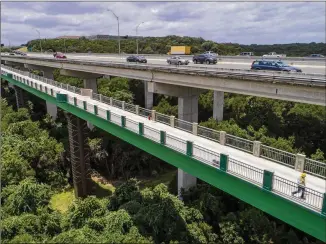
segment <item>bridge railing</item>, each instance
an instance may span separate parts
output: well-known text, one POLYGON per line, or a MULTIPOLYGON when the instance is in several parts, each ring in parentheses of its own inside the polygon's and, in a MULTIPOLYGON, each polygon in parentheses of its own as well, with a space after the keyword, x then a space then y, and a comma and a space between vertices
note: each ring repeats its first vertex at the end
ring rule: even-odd
POLYGON ((264 145, 262 145, 261 148, 261 157, 266 158, 275 162, 280 163, 286 166, 293 168, 295 167, 296 157, 296 155, 292 153, 287 152, 274 148, 264 145))
MULTIPOLYGON (((149 109, 142 108, 137 105, 129 104, 119 100, 104 96, 99 94, 93 93, 93 98, 97 100, 113 106, 147 118, 147 117, 151 116, 151 118, 157 121, 171 126, 196 135, 205 138, 218 142, 222 145, 230 146, 254 155, 286 166, 304 172, 315 175, 315 176, 326 179, 326 163, 310 159, 300 154, 295 154, 268 146, 256 141, 253 141, 228 134, 223 131, 218 131, 192 123, 175 118, 172 116, 165 115, 149 109), (303 157, 303 160, 298 160, 303 157)), ((62 88, 61 83, 32 74, 27 72, 14 69, 6 66, 5 68, 20 74, 29 76, 29 77, 41 80, 46 83, 57 87, 62 88)), ((69 85, 67 85, 69 91, 72 90, 80 95, 80 89, 69 85)))
MULTIPOLYGON (((308 208, 326 215, 326 194, 317 191, 305 186, 304 200, 292 193, 298 189, 298 184, 276 175, 272 172, 260 169, 232 158, 227 155, 218 153, 203 147, 194 142, 185 140, 174 136, 165 131, 160 131, 156 129, 118 113, 109 110, 109 107, 105 107, 93 102, 86 97, 77 97, 79 94, 71 93, 65 93, 67 96, 67 102, 88 112, 127 129, 156 142, 164 145, 180 152, 199 161, 200 162, 235 176, 281 196, 308 208)), ((13 73, 13 78, 25 84, 26 85, 55 97, 57 93, 62 93, 60 89, 65 90, 60 86, 55 90, 51 87, 58 87, 45 82, 43 83, 42 79, 27 79, 13 73)), ((1 74, 6 74, 6 71, 1 70, 1 74)))

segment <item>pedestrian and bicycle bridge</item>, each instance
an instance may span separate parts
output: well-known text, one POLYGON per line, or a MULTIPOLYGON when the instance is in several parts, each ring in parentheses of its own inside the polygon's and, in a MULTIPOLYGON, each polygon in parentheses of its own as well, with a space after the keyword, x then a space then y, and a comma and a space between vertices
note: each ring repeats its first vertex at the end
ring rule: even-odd
POLYGON ((1 78, 15 86, 17 103, 23 105, 24 93, 28 92, 54 104, 64 110, 67 118, 73 171, 74 185, 77 196, 86 196, 89 191, 90 170, 85 131, 86 121, 107 132, 137 147, 234 196, 295 227, 321 240, 326 242, 326 180, 326 168, 324 163, 309 159, 300 154, 296 155, 263 145, 259 142, 247 140, 230 135, 222 131, 217 131, 184 121, 143 108, 94 93, 89 89, 82 89, 41 77, 28 72, 18 70, 5 66, 1 66, 1 78), (307 173, 306 198, 302 199, 290 194, 297 189, 297 179, 301 171, 307 173))

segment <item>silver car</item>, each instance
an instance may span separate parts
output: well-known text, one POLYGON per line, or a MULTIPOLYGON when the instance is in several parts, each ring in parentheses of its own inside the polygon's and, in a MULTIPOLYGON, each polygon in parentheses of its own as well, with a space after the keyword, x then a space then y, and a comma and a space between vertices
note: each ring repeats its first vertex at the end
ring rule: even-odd
POLYGON ((170 64, 183 65, 187 65, 189 64, 189 60, 183 58, 179 56, 174 56, 172 57, 167 59, 167 63, 170 64))

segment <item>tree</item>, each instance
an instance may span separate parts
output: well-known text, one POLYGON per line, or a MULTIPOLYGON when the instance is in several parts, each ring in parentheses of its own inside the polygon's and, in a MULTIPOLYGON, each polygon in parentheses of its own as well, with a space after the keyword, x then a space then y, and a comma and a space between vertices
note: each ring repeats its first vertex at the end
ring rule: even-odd
POLYGON ((27 179, 22 181, 17 185, 16 189, 10 194, 4 204, 4 208, 7 213, 13 215, 18 215, 24 213, 33 213, 35 214, 38 207, 45 206, 49 203, 51 190, 49 186, 42 184, 37 183, 32 179, 27 179))

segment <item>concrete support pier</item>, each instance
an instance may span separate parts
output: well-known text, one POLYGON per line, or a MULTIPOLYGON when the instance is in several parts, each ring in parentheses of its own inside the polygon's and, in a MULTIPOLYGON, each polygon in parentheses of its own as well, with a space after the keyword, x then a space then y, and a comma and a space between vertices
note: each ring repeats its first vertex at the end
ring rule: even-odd
POLYGON ((91 171, 89 154, 90 150, 87 141, 87 123, 83 120, 72 114, 65 112, 65 115, 68 121, 69 144, 71 163, 72 167, 73 179, 74 188, 76 197, 87 197, 91 193, 92 189, 91 171))
POLYGON ((224 96, 224 92, 222 91, 214 91, 213 108, 213 118, 218 121, 222 121, 223 120, 224 96))
MULTIPOLYGON (((51 103, 47 101, 46 100, 46 105, 47 113, 51 116, 53 120, 56 120, 57 116, 57 107, 56 105, 51 103)), ((53 69, 44 69, 44 67, 42 71, 43 73, 43 77, 45 77, 45 78, 54 80, 53 73, 53 69)))
MULTIPOLYGON (((88 89, 92 89, 93 93, 98 93, 97 82, 97 78, 103 77, 103 75, 96 74, 79 71, 69 70, 64 69, 60 70, 60 72, 61 75, 76 77, 84 80, 84 88, 88 89)), ((91 123, 87 122, 87 126, 91 131, 94 127, 91 123)))
POLYGON ((197 122, 198 120, 198 98, 199 96, 195 94, 195 95, 183 97, 178 97, 178 118, 189 122, 197 122))
POLYGON ((148 87, 151 82, 143 81, 144 83, 144 88, 145 104, 145 108, 148 109, 152 109, 153 107, 154 92, 149 91, 149 88, 148 87))
MULTIPOLYGON (((178 118, 190 122, 198 122, 198 100, 200 93, 204 92, 204 90, 196 88, 186 87, 167 84, 152 82, 148 82, 148 91, 154 93, 164 94, 165 95, 178 97, 178 118)), ((178 195, 181 200, 181 190, 182 188, 186 190, 193 186, 196 186, 197 178, 187 173, 180 169, 178 169, 178 195)))
POLYGON ((83 79, 84 83, 84 88, 88 89, 92 89, 93 93, 98 93, 97 80, 97 78, 85 78, 83 79))

